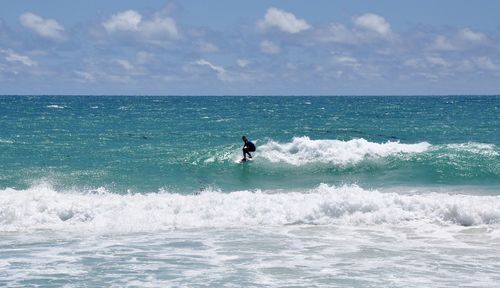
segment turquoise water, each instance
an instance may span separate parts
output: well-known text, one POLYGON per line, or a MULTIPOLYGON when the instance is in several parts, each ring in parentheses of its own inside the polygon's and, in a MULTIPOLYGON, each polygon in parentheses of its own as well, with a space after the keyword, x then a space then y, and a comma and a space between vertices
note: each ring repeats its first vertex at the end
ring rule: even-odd
POLYGON ((190 193, 206 186, 216 187, 224 191, 243 189, 265 189, 299 187, 312 187, 320 183, 339 184, 359 184, 370 187, 393 185, 423 185, 452 184, 498 186, 500 182, 500 122, 500 97, 47 97, 2 97, 0 101, 1 153, 1 188, 14 187, 25 189, 40 181, 47 181, 60 188, 79 187, 95 188, 105 187, 115 192, 152 192, 164 189, 181 193, 190 193), (248 135, 266 152, 264 157, 258 157, 251 167, 242 167, 233 164, 239 158, 242 134, 248 135), (416 148, 419 153, 404 153, 416 148), (324 147, 332 149, 323 155, 324 147), (397 142, 401 144, 392 145, 387 142, 397 142), (417 147, 405 147, 406 143, 417 147))
POLYGON ((435 287, 466 286, 494 287, 500 280, 500 141, 500 96, 401 97, 239 97, 1 96, 0 104, 0 286, 31 287, 169 286, 330 287, 435 287), (241 156, 241 135, 247 135, 257 146, 253 162, 238 165, 241 156))

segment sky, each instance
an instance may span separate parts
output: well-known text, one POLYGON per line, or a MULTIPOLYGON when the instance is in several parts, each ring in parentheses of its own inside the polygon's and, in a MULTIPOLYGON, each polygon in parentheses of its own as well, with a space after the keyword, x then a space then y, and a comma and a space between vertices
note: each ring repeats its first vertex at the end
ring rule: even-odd
POLYGON ((484 0, 469 1, 453 0, 360 1, 320 0, 245 1, 233 0, 184 0, 170 1, 148 0, 93 0, 79 1, 57 0, 1 0, 0 5, 0 95, 277 95, 447 95, 500 94, 500 1, 484 0))

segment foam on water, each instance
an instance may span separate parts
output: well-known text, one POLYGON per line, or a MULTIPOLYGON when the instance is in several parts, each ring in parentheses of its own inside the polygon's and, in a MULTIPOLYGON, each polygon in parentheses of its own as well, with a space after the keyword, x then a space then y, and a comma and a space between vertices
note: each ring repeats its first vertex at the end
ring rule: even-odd
POLYGON ((496 145, 483 143, 467 142, 469 143, 451 144, 445 145, 446 148, 453 151, 459 152, 463 152, 477 154, 488 157, 494 157, 499 156, 499 153, 496 148, 496 145))
POLYGON ((413 144, 403 144, 398 142, 374 143, 361 138, 347 141, 335 140, 312 140, 308 137, 294 137, 291 143, 282 143, 271 141, 257 148, 259 155, 273 162, 283 162, 298 166, 313 163, 331 163, 340 165, 355 164, 365 159, 385 157, 392 155, 404 153, 421 153, 426 151, 432 146, 428 143, 424 142, 413 144))
POLYGON ((500 221, 500 196, 478 196, 441 193, 428 193, 416 195, 406 195, 395 193, 384 193, 355 186, 344 186, 338 187, 321 184, 317 188, 305 191, 286 192, 282 191, 240 191, 229 193, 209 191, 196 195, 184 195, 165 192, 156 193, 120 195, 101 190, 82 193, 74 192, 57 192, 50 185, 44 184, 25 190, 6 189, 0 192, 0 231, 28 231, 40 229, 103 232, 127 232, 219 227, 276 226, 303 224, 308 225, 406 225, 410 223, 455 226, 489 225, 496 230, 500 221))
POLYGON ((14 140, 6 139, 0 139, 0 144, 14 144, 15 142, 14 140))
POLYGON ((63 109, 66 107, 61 105, 51 104, 53 105, 49 105, 45 106, 48 108, 55 109, 63 109))

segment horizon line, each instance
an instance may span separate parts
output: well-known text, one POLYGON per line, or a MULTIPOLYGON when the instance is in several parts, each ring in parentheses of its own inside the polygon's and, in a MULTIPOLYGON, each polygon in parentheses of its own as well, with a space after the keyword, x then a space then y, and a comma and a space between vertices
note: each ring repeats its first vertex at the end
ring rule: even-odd
POLYGON ((29 97, 30 96, 38 97, 53 96, 73 96, 110 97, 455 97, 478 96, 500 96, 500 93, 496 94, 309 94, 256 94, 162 94, 90 94, 0 94, 0 97, 13 96, 29 97))

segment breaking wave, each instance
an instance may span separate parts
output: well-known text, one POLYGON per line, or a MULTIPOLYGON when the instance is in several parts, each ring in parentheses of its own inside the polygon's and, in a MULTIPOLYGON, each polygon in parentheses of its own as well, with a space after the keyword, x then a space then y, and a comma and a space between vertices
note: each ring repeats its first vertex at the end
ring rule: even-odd
POLYGON ((371 142, 361 138, 347 141, 322 139, 318 140, 312 140, 307 137, 295 137, 291 142, 282 143, 271 140, 264 144, 259 146, 256 154, 259 159, 258 162, 280 163, 300 168, 307 166, 319 166, 329 169, 333 168, 338 173, 368 170, 383 173, 383 171, 402 171, 411 177, 410 181, 419 181, 423 183, 472 183, 499 183, 500 175, 500 151, 496 145, 492 144, 471 142, 465 143, 432 145, 427 142, 422 142, 411 144, 390 141, 383 143, 371 142))
POLYGON ((478 225, 490 225, 497 228, 500 221, 500 196, 482 196, 441 193, 408 194, 384 193, 374 190, 367 190, 355 185, 338 187, 322 184, 313 189, 301 191, 238 191, 230 193, 207 191, 197 195, 184 195, 165 192, 122 195, 108 192, 103 189, 83 192, 57 192, 47 183, 24 190, 7 189, 0 191, 0 231, 7 232, 29 231, 44 229, 61 231, 122 232, 157 231, 175 229, 260 226, 302 225, 405 225, 409 223, 471 226, 478 225))
POLYGON ((355 164, 363 160, 371 158, 379 158, 402 153, 421 153, 426 151, 432 146, 426 142, 414 144, 404 144, 397 142, 376 143, 368 141, 364 139, 354 139, 349 141, 333 140, 312 140, 308 137, 296 137, 289 143, 282 143, 271 141, 259 147, 258 154, 272 162, 283 162, 298 166, 313 163, 330 163, 342 165, 351 164, 355 164))

